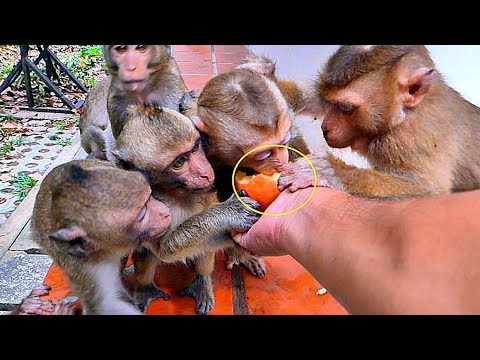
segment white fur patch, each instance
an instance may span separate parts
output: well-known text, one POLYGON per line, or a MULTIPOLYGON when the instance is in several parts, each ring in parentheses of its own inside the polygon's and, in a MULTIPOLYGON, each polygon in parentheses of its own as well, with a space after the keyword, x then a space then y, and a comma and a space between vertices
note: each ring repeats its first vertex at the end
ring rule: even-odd
POLYGON ((338 149, 329 147, 325 141, 321 127, 322 120, 313 120, 313 118, 308 116, 296 116, 295 121, 303 135, 311 152, 315 154, 329 152, 343 161, 347 164, 361 168, 371 168, 371 165, 365 157, 353 151, 349 148, 338 149))
POLYGON ((375 45, 365 45, 361 46, 361 48, 362 49, 366 52, 369 51, 375 47, 375 45))
POLYGON ((107 315, 141 315, 141 312, 133 305, 119 298, 119 290, 123 287, 120 276, 120 261, 116 262, 107 262, 98 264, 95 268, 95 272, 94 276, 97 281, 100 301, 99 308, 101 313, 107 315))

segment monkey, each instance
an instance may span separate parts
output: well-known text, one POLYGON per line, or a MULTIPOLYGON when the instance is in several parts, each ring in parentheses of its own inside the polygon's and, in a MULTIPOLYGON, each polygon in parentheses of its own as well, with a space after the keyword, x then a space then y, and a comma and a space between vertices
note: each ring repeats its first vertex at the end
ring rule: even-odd
POLYGON ((110 154, 115 142, 113 135, 107 111, 107 99, 108 91, 112 79, 108 76, 96 84, 89 92, 85 100, 82 112, 80 116, 79 126, 81 137, 81 143, 83 148, 88 154, 87 159, 96 159, 113 161, 114 157, 110 154))
MULTIPOLYGON (((196 300, 196 314, 207 314, 215 304, 211 276, 214 266, 215 251, 235 246, 229 232, 233 230, 246 231, 257 221, 258 215, 244 206, 233 196, 219 204, 213 190, 214 172, 205 155, 201 136, 190 119, 174 110, 156 105, 142 105, 138 104, 127 107, 127 120, 124 128, 116 142, 116 146, 112 152, 124 168, 140 171, 148 178, 155 198, 167 205, 172 215, 172 222, 168 231, 161 240, 144 243, 144 249, 135 251, 133 255, 136 279, 135 300, 140 309, 144 309, 152 299, 165 295, 154 282, 157 261, 170 262, 184 262, 188 259, 193 259, 195 274, 191 284, 179 291, 179 295, 188 295, 196 300)), ((260 204, 243 195, 242 200, 254 209, 258 209, 260 204)))
MULTIPOLYGON (((325 105, 325 114, 322 124, 323 137, 331 148, 350 148, 368 158, 372 168, 362 169, 348 165, 328 153, 311 155, 321 185, 344 190, 354 195, 368 198, 397 199, 437 195, 480 188, 480 135, 480 109, 466 100, 456 91, 447 84, 435 66, 427 48, 421 45, 341 46, 328 60, 315 81, 315 90, 325 105)), ((278 181, 279 190, 288 189, 292 191, 313 185, 312 171, 304 159, 298 159, 283 172, 278 181)))
POLYGON ((85 314, 129 314, 138 315, 143 313, 134 305, 133 300, 122 285, 120 268, 123 256, 149 238, 157 238, 165 234, 171 224, 171 213, 165 205, 151 196, 151 189, 143 174, 117 168, 109 161, 93 160, 74 160, 56 167, 44 177, 36 197, 32 217, 33 238, 65 273, 71 286, 81 303, 85 314))
MULTIPOLYGON (((247 152, 261 145, 274 144, 288 145, 307 155, 310 151, 300 131, 296 126, 294 120, 296 115, 304 112, 313 113, 321 110, 321 104, 317 106, 311 99, 310 92, 290 80, 277 78, 275 74, 275 65, 269 58, 250 55, 244 62, 232 71, 218 75, 208 81, 198 97, 196 115, 191 116, 197 128, 205 135, 207 144, 207 156, 214 169, 219 201, 223 201, 233 194, 231 178, 234 166, 247 152)), ((256 151, 246 157, 240 165, 242 169, 267 174, 284 171, 290 159, 294 159, 301 155, 282 147, 272 147, 256 151)), ((265 276, 266 266, 261 258, 241 252, 233 253, 231 248, 228 253, 227 269, 241 262, 253 275, 260 277, 265 276)))
MULTIPOLYGON (((171 54, 170 47, 163 45, 104 45, 104 56, 107 67, 112 80, 108 93, 107 104, 108 113, 114 137, 118 138, 126 122, 128 105, 139 103, 150 104, 154 102, 160 106, 179 111, 179 101, 188 91, 177 64, 171 54)), ((189 116, 188 112, 184 114, 189 116)))

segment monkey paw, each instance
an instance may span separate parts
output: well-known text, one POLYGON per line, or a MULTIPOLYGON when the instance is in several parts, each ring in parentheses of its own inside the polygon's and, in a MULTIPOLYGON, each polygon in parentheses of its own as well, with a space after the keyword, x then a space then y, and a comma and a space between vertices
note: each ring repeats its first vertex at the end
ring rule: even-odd
POLYGON ((134 292, 134 300, 135 304, 143 314, 145 312, 148 306, 151 302, 160 298, 164 299, 166 301, 170 300, 170 296, 166 293, 160 289, 153 283, 152 284, 146 285, 136 284, 134 292))
MULTIPOLYGON (((307 161, 305 158, 299 158, 287 166, 286 170, 280 175, 278 182, 278 189, 281 191, 287 189, 291 192, 314 186, 314 176, 311 165, 307 161)), ((326 156, 320 155, 310 155, 309 157, 315 169, 317 176, 317 187, 328 187, 340 189, 341 187, 334 170, 330 162, 326 156)))
POLYGON ((199 96, 199 92, 195 90, 191 90, 191 91, 186 92, 182 97, 179 102, 179 109, 180 113, 185 114, 186 110, 191 106, 190 102, 192 101, 196 101, 196 100, 199 96))
MULTIPOLYGON (((251 228, 258 220, 260 215, 254 212, 247 208, 233 195, 229 199, 222 204, 228 207, 231 211, 233 210, 232 216, 230 217, 231 223, 231 229, 237 231, 242 232, 247 230, 251 228)), ((258 210, 260 206, 258 202, 248 197, 241 197, 242 201, 252 208, 258 210)))
POLYGON ((30 294, 30 295, 37 296, 47 295, 51 289, 51 287, 43 283, 37 283, 33 288, 30 294))
POLYGON ((205 315, 209 313, 214 306, 215 303, 211 280, 209 276, 196 275, 193 280, 191 284, 184 288, 178 291, 179 296, 189 296, 194 298, 196 302, 196 313, 199 315, 205 315))
POLYGON ((240 257, 240 264, 246 267, 249 272, 253 275, 259 277, 257 278, 262 278, 265 276, 266 272, 266 265, 264 261, 264 260, 257 256, 253 255, 246 255, 246 254, 240 257))
POLYGON ((233 248, 228 248, 225 250, 226 258, 226 269, 231 270, 235 265, 239 265, 240 263, 240 256, 235 250, 235 248, 231 247, 233 248))
POLYGON ((50 287, 42 283, 37 283, 33 288, 29 295, 24 299, 17 310, 11 313, 18 315, 51 315, 54 311, 55 307, 50 300, 40 298, 40 296, 48 294, 51 289, 50 287))

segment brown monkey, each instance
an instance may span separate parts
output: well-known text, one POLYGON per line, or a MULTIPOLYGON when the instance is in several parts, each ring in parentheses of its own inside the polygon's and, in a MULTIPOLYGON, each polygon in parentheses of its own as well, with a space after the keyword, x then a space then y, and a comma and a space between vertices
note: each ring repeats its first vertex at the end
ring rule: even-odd
MULTIPOLYGON (((342 46, 330 58, 316 82, 316 90, 326 103, 326 114, 322 124, 323 134, 328 145, 337 148, 349 147, 363 155, 370 161, 373 169, 361 169, 347 165, 329 154, 317 155, 311 158, 323 184, 348 191, 353 194, 366 197, 398 198, 439 194, 480 188, 480 154, 477 150, 480 144, 480 109, 462 98, 460 94, 447 85, 437 70, 425 46, 400 45, 396 46, 342 46)), ((304 160, 300 159, 283 173, 279 180, 279 189, 288 188, 292 191, 312 184, 311 170, 304 160)))
POLYGON ((32 227, 35 241, 39 243, 65 273, 74 291, 79 298, 86 314, 141 314, 122 284, 120 275, 121 261, 124 255, 147 239, 164 235, 171 222, 170 212, 165 205, 151 197, 151 189, 143 175, 139 173, 116 168, 109 162, 97 160, 75 160, 55 168, 44 178, 36 198, 32 218, 32 227))
POLYGON ((170 56, 169 48, 164 45, 104 45, 104 54, 109 73, 112 79, 108 95, 107 105, 110 121, 115 139, 119 136, 125 124, 127 116, 127 106, 134 104, 155 104, 179 111, 179 100, 188 91, 174 58, 170 56))
MULTIPOLYGON (((289 103, 278 85, 280 80, 275 77, 275 66, 269 58, 250 56, 246 62, 230 72, 221 74, 211 79, 204 87, 198 99, 198 116, 192 116, 197 128, 207 136, 207 156, 215 170, 216 184, 219 200, 224 202, 232 193, 231 177, 234 166, 245 153, 258 146, 270 144, 281 144, 291 146, 308 155, 309 150, 299 130, 294 123, 295 114, 305 111, 308 97, 302 89, 292 81, 281 80, 283 89, 289 96, 289 103)), ((272 147, 256 151, 245 158, 240 166, 245 169, 267 174, 284 171, 290 158, 295 158, 299 156, 296 152, 289 152, 286 148, 272 147)), ((262 259, 237 252, 236 257, 230 250, 226 267, 230 268, 239 262, 246 266, 252 274, 263 277, 265 273, 265 265, 262 259)))
POLYGON ((115 142, 113 136, 107 111, 107 99, 108 91, 112 79, 108 76, 96 84, 89 92, 86 98, 82 113, 81 112, 79 125, 81 137, 81 143, 83 148, 88 154, 88 159, 97 159, 113 161, 114 157, 110 154, 115 142))
MULTIPOLYGON (((118 139, 113 154, 118 157, 123 166, 142 171, 150 181, 155 198, 166 204, 172 213, 172 223, 167 234, 159 241, 152 242, 142 251, 134 252, 136 280, 135 298, 138 306, 144 310, 150 300, 164 294, 154 283, 155 270, 157 263, 155 257, 164 262, 175 262, 193 259, 196 274, 191 284, 180 291, 180 295, 191 295, 196 301, 196 314, 206 314, 214 307, 214 297, 211 276, 214 266, 215 251, 234 246, 229 230, 239 229, 246 230, 258 219, 258 215, 246 208, 234 196, 221 204, 216 204, 216 196, 212 189, 214 178, 214 172, 205 155, 200 134, 190 119, 174 110, 152 106, 135 105, 128 108, 128 120, 118 139)), ((246 197, 241 199, 254 208, 258 208, 258 203, 246 197)))

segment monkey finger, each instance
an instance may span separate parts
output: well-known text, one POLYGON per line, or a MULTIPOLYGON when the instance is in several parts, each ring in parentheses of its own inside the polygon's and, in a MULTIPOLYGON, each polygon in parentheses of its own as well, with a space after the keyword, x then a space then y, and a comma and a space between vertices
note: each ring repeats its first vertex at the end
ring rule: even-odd
POLYGON ((43 283, 37 283, 33 288, 31 292, 31 295, 39 296, 43 295, 47 295, 51 289, 51 287, 43 283))

